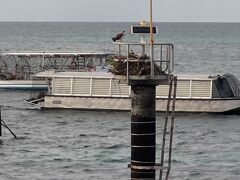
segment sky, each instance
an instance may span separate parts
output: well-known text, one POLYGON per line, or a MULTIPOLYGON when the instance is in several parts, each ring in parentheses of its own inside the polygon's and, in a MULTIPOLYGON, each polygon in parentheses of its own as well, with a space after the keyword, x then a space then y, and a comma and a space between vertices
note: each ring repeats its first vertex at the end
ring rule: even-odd
MULTIPOLYGON (((149 4, 150 0, 0 0, 0 21, 77 21, 84 22, 88 21, 113 22, 139 22, 143 20, 149 21, 149 4)), ((240 0, 153 0, 153 20, 156 22, 240 22, 240 0)))

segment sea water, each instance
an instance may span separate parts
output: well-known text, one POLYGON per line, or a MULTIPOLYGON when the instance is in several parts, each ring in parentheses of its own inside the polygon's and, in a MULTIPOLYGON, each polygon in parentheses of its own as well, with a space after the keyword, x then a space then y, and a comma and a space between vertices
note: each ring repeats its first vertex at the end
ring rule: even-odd
MULTIPOLYGON (((23 100, 29 98, 31 92, 19 91, 0 91, 0 103, 2 107, 2 118, 19 138, 14 139, 8 131, 3 130, 3 136, 0 140, 0 180, 75 180, 109 179, 124 180, 130 178, 130 170, 127 166, 130 162, 130 112, 104 112, 69 110, 40 110, 26 104, 23 100)), ((173 160, 171 174, 171 179, 178 180, 240 180, 240 116, 232 115, 177 113, 176 118, 173 151, 173 160)), ((236 23, 157 23, 159 34, 155 36, 155 41, 173 43, 175 48, 175 72, 179 74, 204 74, 215 75, 230 72, 239 78, 240 56, 240 24, 236 23)), ((25 22, 0 22, 0 52, 27 51, 64 51, 97 52, 106 50, 116 52, 116 48, 112 46, 111 38, 121 31, 126 29, 125 41, 131 40, 136 41, 142 39, 137 35, 130 35, 130 25, 137 23, 76 23, 50 23, 41 22, 37 23, 25 22)), ((163 114, 157 114, 158 149, 157 156, 159 162, 163 114)))

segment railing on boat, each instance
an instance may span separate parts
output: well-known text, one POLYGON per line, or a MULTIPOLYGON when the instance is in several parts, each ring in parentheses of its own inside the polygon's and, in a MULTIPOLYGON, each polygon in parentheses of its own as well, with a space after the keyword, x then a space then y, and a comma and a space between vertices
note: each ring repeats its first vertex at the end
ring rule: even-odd
MULTIPOLYGON (((125 97, 130 98, 130 86, 122 83, 113 76, 101 76, 101 73, 97 76, 91 76, 91 74, 82 76, 78 76, 74 77, 70 75, 60 75, 61 71, 60 74, 57 73, 51 77, 52 91, 48 95, 61 96, 76 96, 99 97, 125 97)), ((211 99, 213 94, 212 89, 213 84, 212 79, 183 79, 179 78, 178 82, 177 95, 178 98, 187 99, 211 99)), ((156 98, 166 98, 168 94, 169 89, 169 85, 160 85, 156 87, 156 98)))
POLYGON ((99 65, 104 66, 106 65, 106 61, 108 57, 113 55, 112 53, 102 52, 91 53, 71 52, 4 52, 0 54, 0 79, 31 79, 34 74, 41 71, 52 69, 58 70, 81 71, 86 71, 94 68, 99 65))

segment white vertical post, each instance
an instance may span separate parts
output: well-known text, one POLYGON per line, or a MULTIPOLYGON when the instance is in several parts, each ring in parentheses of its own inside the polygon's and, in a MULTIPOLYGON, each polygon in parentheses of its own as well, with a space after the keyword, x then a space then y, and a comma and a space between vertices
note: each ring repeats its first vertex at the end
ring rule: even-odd
POLYGON ((190 80, 190 88, 189 97, 192 98, 192 80, 190 80))
POLYGON ((208 97, 212 98, 213 88, 213 81, 211 79, 210 84, 210 96, 208 97))
POLYGON ((73 93, 74 83, 74 78, 72 76, 71 81, 71 87, 70 94, 72 97, 73 93))
POLYGON ((109 93, 110 98, 112 95, 112 84, 113 78, 110 78, 110 82, 109 93))
POLYGON ((91 76, 90 81, 90 96, 92 96, 92 94, 93 88, 92 90, 93 87, 92 83, 93 85, 93 78, 91 76))

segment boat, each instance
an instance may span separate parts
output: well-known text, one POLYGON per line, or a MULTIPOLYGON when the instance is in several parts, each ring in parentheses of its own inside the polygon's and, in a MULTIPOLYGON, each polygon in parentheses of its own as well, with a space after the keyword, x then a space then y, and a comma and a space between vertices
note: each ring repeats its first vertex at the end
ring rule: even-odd
POLYGON ((79 52, 0 52, 0 89, 3 90, 9 89, 16 90, 46 90, 47 86, 46 81, 41 78, 37 78, 33 75, 39 72, 48 70, 50 69, 64 71, 91 71, 97 65, 101 65, 105 63, 107 58, 111 55, 111 53, 105 52, 83 52, 85 53, 79 52))
MULTIPOLYGON (((105 110, 130 111, 130 95, 131 89, 126 83, 122 83, 121 80, 111 73, 107 72, 66 72, 46 71, 36 74, 37 77, 47 79, 49 87, 48 88, 48 92, 44 97, 42 102, 40 102, 40 107, 43 109, 73 109, 96 110, 105 110)), ((178 80, 176 99, 176 104, 175 112, 198 112, 213 113, 236 114, 240 114, 240 81, 233 75, 228 73, 223 75, 185 75, 177 74, 178 80)), ((156 112, 166 112, 167 100, 169 89, 169 85, 165 84, 161 84, 156 87, 156 112)))
MULTIPOLYGON (((155 42, 152 44, 144 41, 143 36, 140 42, 114 42, 113 44, 118 46, 118 52, 104 63, 98 63, 92 71, 85 72, 75 71, 43 71, 36 74, 34 77, 46 79, 48 86, 48 92, 39 98, 30 98, 29 103, 38 105, 43 109, 73 109, 96 110, 104 110, 129 111, 131 107, 131 88, 129 85, 136 81, 142 85, 147 81, 143 81, 147 79, 152 83, 158 84, 156 88, 156 112, 166 112, 168 100, 168 95, 171 90, 169 86, 173 76, 175 80, 174 67, 174 46, 170 43, 159 43, 155 42), (151 51, 153 45, 155 51, 151 51), (146 53, 149 52, 151 56, 146 53)), ((240 114, 240 84, 238 79, 231 74, 217 75, 184 75, 178 74, 177 80, 175 112, 196 112, 240 114)), ((146 30, 150 30, 149 26, 146 30)))

